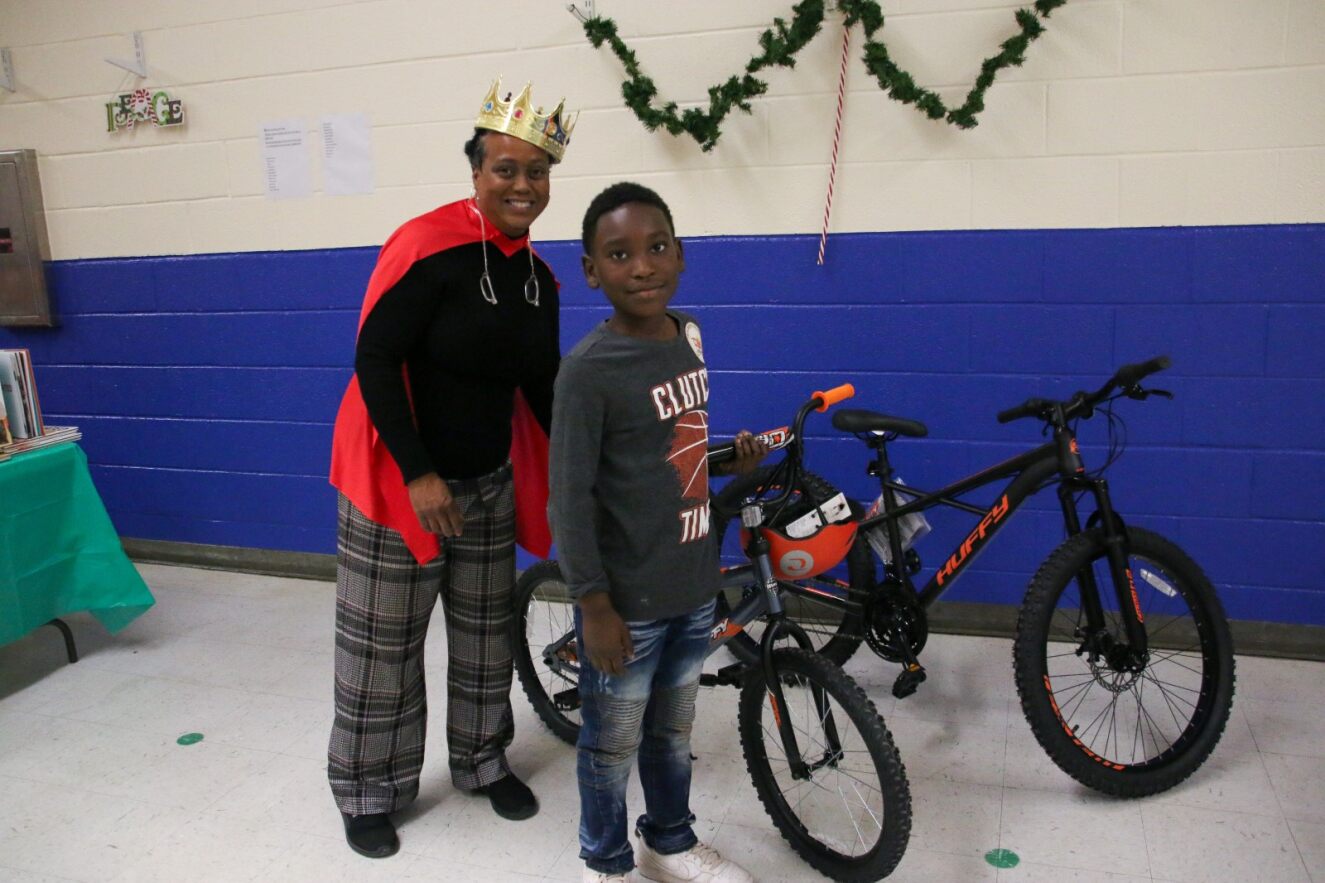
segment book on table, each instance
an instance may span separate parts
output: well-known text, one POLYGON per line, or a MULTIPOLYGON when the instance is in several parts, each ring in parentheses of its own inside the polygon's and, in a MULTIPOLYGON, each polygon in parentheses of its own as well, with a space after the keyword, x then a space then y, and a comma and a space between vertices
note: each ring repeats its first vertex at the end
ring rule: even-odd
POLYGON ((0 393, 0 446, 6 445, 14 440, 10 432, 4 396, 0 393))
POLYGON ((0 459, 6 459, 13 455, 50 446, 58 443, 77 440, 82 437, 77 427, 61 426, 46 426, 43 421, 30 353, 25 349, 0 349, 0 459))
POLYGON ((43 435, 43 421, 30 354, 27 349, 0 349, 0 393, 8 419, 8 431, 14 441, 43 435))
POLYGON ((0 445, 0 456, 8 456, 42 448, 59 443, 76 441, 81 439, 81 433, 77 427, 57 426, 47 426, 42 435, 21 439, 16 439, 8 444, 0 445))

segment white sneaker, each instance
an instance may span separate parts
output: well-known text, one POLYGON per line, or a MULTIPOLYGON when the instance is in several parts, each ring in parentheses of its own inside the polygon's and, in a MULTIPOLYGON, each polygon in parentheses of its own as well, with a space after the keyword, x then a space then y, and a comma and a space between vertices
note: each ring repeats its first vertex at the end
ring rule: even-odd
POLYGON ((725 859, 713 848, 703 843, 698 843, 686 852, 669 855, 657 853, 641 838, 637 852, 637 869, 644 878, 662 883, 754 883, 754 879, 748 872, 732 861, 725 859))
POLYGON ((633 876, 629 873, 611 874, 597 871, 585 866, 582 877, 583 883, 628 883, 633 876))

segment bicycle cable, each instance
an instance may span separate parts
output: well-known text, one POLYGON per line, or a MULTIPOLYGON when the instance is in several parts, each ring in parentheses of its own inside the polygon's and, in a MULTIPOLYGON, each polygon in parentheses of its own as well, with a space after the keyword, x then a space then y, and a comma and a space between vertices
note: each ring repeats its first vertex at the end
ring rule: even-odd
MULTIPOLYGON (((1107 431, 1106 456, 1103 464, 1085 474, 1091 478, 1099 478, 1116 462, 1120 459, 1127 445, 1127 430, 1125 420, 1114 410, 1113 403, 1122 395, 1115 395, 1104 402, 1096 410, 1104 415, 1107 422, 1107 431)), ((1078 434, 1078 428, 1082 420, 1089 417, 1082 417, 1072 421, 1071 430, 1074 437, 1078 434)), ((1088 493, 1085 489, 1074 495, 1074 502, 1078 507, 1088 493)), ((1058 480, 1056 477, 1041 486, 1040 490, 1058 480)))
POLYGON ((1108 440, 1106 458, 1105 463, 1088 473, 1091 477, 1098 478, 1120 459, 1127 446, 1127 427, 1124 418, 1114 410, 1114 403, 1119 396, 1113 396, 1100 409, 1106 418, 1108 426, 1107 433, 1108 440))

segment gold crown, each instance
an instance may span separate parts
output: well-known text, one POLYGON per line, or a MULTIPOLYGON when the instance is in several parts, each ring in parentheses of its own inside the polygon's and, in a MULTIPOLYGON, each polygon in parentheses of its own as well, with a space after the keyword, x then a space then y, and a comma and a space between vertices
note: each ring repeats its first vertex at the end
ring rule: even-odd
POLYGON ((535 108, 530 99, 530 84, 526 85, 512 103, 509 92, 505 100, 499 98, 500 77, 493 84, 481 107, 474 125, 478 128, 507 134, 532 144, 548 152, 555 163, 562 159, 578 117, 567 121, 565 117, 564 98, 550 114, 544 114, 541 107, 535 108))

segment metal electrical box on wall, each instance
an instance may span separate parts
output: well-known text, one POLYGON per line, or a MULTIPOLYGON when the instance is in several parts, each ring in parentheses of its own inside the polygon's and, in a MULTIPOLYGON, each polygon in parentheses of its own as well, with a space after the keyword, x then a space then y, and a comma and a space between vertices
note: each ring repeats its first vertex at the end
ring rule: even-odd
POLYGON ((55 324, 47 291, 44 262, 50 259, 49 248, 36 154, 33 149, 0 151, 0 326, 51 326, 55 324))

